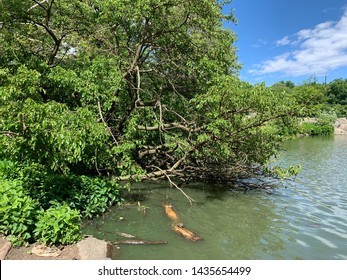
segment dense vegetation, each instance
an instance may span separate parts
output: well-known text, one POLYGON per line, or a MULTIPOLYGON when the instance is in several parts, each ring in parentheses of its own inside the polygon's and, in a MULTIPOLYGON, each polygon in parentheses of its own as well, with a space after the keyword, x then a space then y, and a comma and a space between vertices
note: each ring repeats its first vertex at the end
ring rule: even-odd
MULTIPOLYGON (((222 27, 224 21, 237 21, 232 14, 222 14, 223 5, 232 1, 188 0, 45 0, 0 0, 0 177, 1 209, 0 231, 20 244, 37 239, 45 243, 72 243, 80 238, 78 223, 81 217, 91 218, 119 200, 122 188, 117 181, 125 179, 152 179, 167 178, 173 185, 172 176, 186 181, 259 174, 259 170, 277 150, 286 130, 291 130, 297 115, 305 116, 315 107, 308 89, 309 96, 274 90, 262 84, 253 86, 238 79, 239 66, 233 44, 236 38, 233 32, 222 27)), ((332 103, 343 98, 332 90, 329 96, 332 103)))
POLYGON ((210 174, 216 165, 223 166, 228 165, 244 171, 255 163, 263 164, 274 151, 277 142, 274 135, 263 128, 267 123, 292 115, 291 100, 282 93, 274 93, 262 85, 252 86, 237 79, 238 64, 233 45, 236 35, 222 27, 222 21, 235 19, 232 15, 226 16, 221 13, 222 5, 211 1, 142 1, 6 1, 2 1, 1 54, 1 148, 1 157, 21 162, 34 162, 45 166, 54 172, 103 175, 128 178, 132 176, 162 177, 173 174, 177 176, 199 176, 203 173, 210 174))
POLYGON ((4 234, 16 245, 23 244, 37 240, 49 244, 69 244, 79 240, 81 236, 80 226, 81 218, 90 218, 105 211, 113 204, 120 201, 120 197, 122 188, 117 182, 98 177, 78 176, 71 174, 62 175, 47 171, 45 167, 39 164, 21 164, 3 160, 0 164, 0 232, 4 234))
POLYGON ((301 105, 301 109, 297 111, 297 116, 300 121, 296 127, 284 128, 285 133, 295 135, 295 134, 312 135, 330 135, 334 132, 333 125, 336 118, 345 117, 347 116, 347 79, 337 79, 329 83, 320 84, 316 82, 315 78, 312 78, 299 85, 295 85, 292 81, 281 81, 271 86, 271 90, 275 92, 284 92, 297 100, 297 103, 301 105))

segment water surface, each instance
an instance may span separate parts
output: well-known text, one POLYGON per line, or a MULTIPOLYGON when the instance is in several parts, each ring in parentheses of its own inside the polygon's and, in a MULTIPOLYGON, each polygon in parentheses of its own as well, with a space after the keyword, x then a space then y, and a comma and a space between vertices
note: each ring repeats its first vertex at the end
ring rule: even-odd
POLYGON ((279 159, 284 166, 301 163, 303 169, 296 179, 280 183, 274 192, 259 190, 246 192, 234 191, 230 188, 199 184, 195 184, 184 188, 185 192, 198 202, 191 206, 180 192, 162 183, 133 185, 131 193, 127 194, 128 203, 121 207, 114 207, 101 217, 94 220, 84 229, 84 233, 114 242, 123 238, 116 233, 123 232, 143 239, 168 241, 167 245, 118 245, 119 249, 114 250, 113 259, 347 259, 347 174, 345 170, 347 163, 347 136, 336 136, 334 137, 316 137, 291 140, 285 143, 279 159), (204 239, 193 243, 171 231, 171 222, 166 216, 162 207, 163 202, 171 203, 186 227, 200 235, 204 239))

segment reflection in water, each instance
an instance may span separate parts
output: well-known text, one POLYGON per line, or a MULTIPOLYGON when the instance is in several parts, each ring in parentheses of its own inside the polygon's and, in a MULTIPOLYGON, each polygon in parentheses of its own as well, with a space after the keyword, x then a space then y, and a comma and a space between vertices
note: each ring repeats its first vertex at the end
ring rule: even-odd
POLYGON ((273 211, 275 206, 263 192, 236 193, 226 190, 219 190, 211 193, 211 188, 196 185, 184 190, 198 202, 192 206, 182 196, 177 190, 161 186, 145 185, 133 187, 132 198, 143 198, 140 205, 117 207, 100 218, 95 220, 84 230, 86 234, 93 234, 100 238, 113 242, 120 239, 119 235, 111 233, 122 232, 134 235, 139 238, 150 240, 165 240, 169 243, 164 246, 147 247, 122 245, 115 258, 128 259, 255 259, 263 256, 256 251, 262 246, 267 258, 276 258, 271 255, 283 249, 283 242, 280 238, 276 238, 276 230, 270 228, 273 221, 281 218, 273 211), (174 206, 182 222, 190 229, 203 237, 202 241, 193 242, 184 239, 170 230, 171 221, 167 218, 162 207, 162 202, 169 202, 174 206), (269 235, 272 230, 272 238, 267 240, 262 236, 269 235))
POLYGON ((115 207, 101 217, 94 220, 85 228, 84 232, 112 242, 122 239, 117 233, 121 232, 134 235, 139 238, 150 240, 166 240, 169 244, 157 246, 142 246, 120 245, 113 257, 123 259, 347 259, 347 179, 343 168, 347 165, 347 137, 318 138, 302 138, 287 142, 284 146, 284 152, 280 158, 283 165, 288 166, 294 164, 302 163, 304 169, 295 180, 286 182, 285 187, 281 186, 271 195, 263 191, 235 192, 217 187, 198 185, 191 185, 184 191, 199 202, 191 206, 181 193, 176 190, 160 184, 138 184, 134 186, 126 202, 134 204, 115 207), (162 207, 162 202, 169 202, 174 206, 182 222, 191 230, 203 237, 202 241, 193 242, 184 239, 170 230, 171 221, 167 218, 162 207))

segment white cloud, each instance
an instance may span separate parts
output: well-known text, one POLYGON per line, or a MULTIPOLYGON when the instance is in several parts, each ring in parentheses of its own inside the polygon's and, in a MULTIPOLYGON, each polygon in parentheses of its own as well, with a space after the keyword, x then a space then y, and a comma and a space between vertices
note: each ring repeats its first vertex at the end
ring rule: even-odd
MULTIPOLYGON (((310 75, 322 75, 331 70, 347 66, 347 8, 338 22, 324 22, 311 29, 303 29, 296 33, 296 42, 297 49, 275 57, 260 64, 255 66, 255 69, 248 71, 253 74, 262 75, 272 73, 282 73, 293 76, 310 75)), ((279 45, 287 45, 291 43, 287 36, 276 42, 279 45)))
POLYGON ((276 40, 276 45, 278 46, 282 46, 290 44, 291 42, 288 37, 289 36, 285 36, 285 37, 277 41, 276 40))

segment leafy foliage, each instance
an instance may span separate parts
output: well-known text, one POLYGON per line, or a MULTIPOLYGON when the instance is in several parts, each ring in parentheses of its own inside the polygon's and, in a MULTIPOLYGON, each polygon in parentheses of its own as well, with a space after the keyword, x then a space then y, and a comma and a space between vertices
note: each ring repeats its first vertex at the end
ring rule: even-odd
POLYGON ((91 218, 106 211, 108 207, 120 201, 121 193, 123 188, 118 182, 103 178, 83 176, 78 176, 70 174, 61 175, 53 173, 40 164, 20 164, 6 160, 0 162, 0 210, 1 214, 0 223, 0 232, 6 235, 8 239, 12 241, 14 245, 21 245, 38 239, 45 243, 51 244, 56 243, 69 244, 80 239, 79 231, 81 218, 91 218))
POLYGON ((269 166, 264 167, 263 171, 265 174, 269 174, 272 176, 282 179, 286 179, 290 178, 294 176, 297 176, 302 169, 302 166, 300 165, 295 166, 291 166, 288 168, 284 168, 277 165, 271 167, 269 166))
POLYGON ((338 118, 343 117, 347 117, 347 105, 335 104, 337 105, 334 105, 332 109, 335 113, 338 118))
POLYGON ((62 204, 67 203, 71 208, 80 211, 83 218, 90 218, 106 211, 108 207, 120 201, 123 188, 117 181, 111 180, 104 178, 83 176, 78 176, 71 174, 65 175, 55 174, 49 171, 43 166, 39 164, 32 164, 28 165, 18 164, 5 160, 7 161, 0 161, 0 178, 21 182, 21 185, 29 196, 39 203, 40 207, 47 210, 51 205, 52 201, 62 204))
POLYGON ((19 245, 27 243, 33 240, 32 232, 34 228, 36 219, 36 208, 38 207, 38 203, 29 196, 26 193, 19 181, 0 180, 0 232, 7 236, 8 239, 15 245, 19 245))
POLYGON ((291 94, 292 92, 292 90, 295 86, 293 82, 291 81, 283 82, 285 81, 281 81, 276 83, 271 86, 271 90, 277 93, 281 93, 286 92, 284 93, 291 94))
POLYGON ((299 116, 303 117, 310 116, 315 116, 322 112, 323 105, 326 101, 326 90, 325 86, 320 84, 314 83, 305 83, 295 87, 292 92, 298 103, 300 107, 299 116))
POLYGON ((68 205, 63 205, 55 204, 47 210, 42 210, 38 212, 36 227, 34 231, 34 235, 37 240, 45 244, 51 245, 59 243, 60 244, 71 244, 76 242, 80 240, 82 236, 79 224, 80 224, 80 216, 78 210, 72 210, 68 205))
POLYGON ((347 79, 336 79, 329 84, 327 93, 328 97, 328 100, 330 104, 334 104, 347 105, 347 79))
POLYGON ((200 160, 203 159, 202 165, 221 163, 241 168, 251 167, 254 163, 264 164, 267 160, 275 151, 280 140, 280 136, 274 134, 269 126, 273 125, 277 120, 286 118, 290 119, 292 113, 290 105, 294 101, 283 93, 275 93, 267 88, 263 85, 252 86, 233 77, 225 77, 220 79, 206 94, 197 96, 192 102, 197 107, 198 117, 197 121, 200 126, 206 125, 205 133, 206 137, 198 137, 197 141, 203 144, 201 151, 198 155, 200 160))
POLYGON ((45 201, 46 203, 52 199, 61 203, 65 202, 68 205, 73 209, 79 210, 83 218, 91 218, 106 211, 111 206, 117 202, 120 202, 121 191, 122 187, 116 182, 109 180, 95 177, 95 178, 84 176, 75 176, 71 175, 69 176, 52 176, 47 179, 41 189, 36 190, 36 194, 39 195, 45 194, 46 197, 41 197, 41 200, 45 201))
POLYGON ((300 128, 299 133, 303 134, 304 135, 331 135, 333 132, 333 127, 331 124, 327 125, 326 123, 326 125, 314 123, 303 123, 300 128))
POLYGON ((65 173, 72 172, 97 174, 113 174, 117 176, 139 176, 163 169, 170 169, 189 149, 184 145, 192 143, 186 141, 189 124, 197 116, 190 106, 190 101, 196 94, 206 93, 212 83, 218 76, 236 73, 239 67, 233 45, 235 34, 222 28, 222 20, 235 20, 233 15, 222 15, 222 4, 209 1, 154 1, 150 0, 122 1, 53 1, 38 2, 13 0, 2 3, 0 40, 3 44, 0 53, 3 58, 0 65, 2 78, 0 108, 1 121, 0 126, 0 156, 20 162, 25 161, 42 164, 52 171, 65 173), (175 133, 167 132, 164 127, 174 127, 175 133), (178 142, 180 147, 174 148, 178 142))
POLYGON ((101 124, 95 123, 95 115, 86 108, 80 108, 75 111, 70 111, 65 104, 61 104, 54 101, 46 103, 38 103, 31 99, 26 99, 21 105, 17 104, 17 110, 13 110, 12 102, 7 103, 1 107, 1 111, 3 118, 1 124, 4 131, 6 131, 6 138, 2 138, 3 148, 0 153, 3 157, 13 159, 19 161, 31 161, 44 164, 52 170, 59 171, 66 173, 72 168, 80 163, 88 169, 94 168, 96 157, 96 151, 102 154, 104 147, 104 139, 107 139, 105 127, 101 124))

